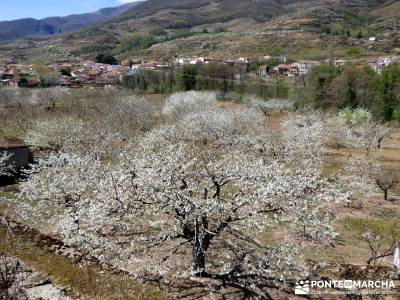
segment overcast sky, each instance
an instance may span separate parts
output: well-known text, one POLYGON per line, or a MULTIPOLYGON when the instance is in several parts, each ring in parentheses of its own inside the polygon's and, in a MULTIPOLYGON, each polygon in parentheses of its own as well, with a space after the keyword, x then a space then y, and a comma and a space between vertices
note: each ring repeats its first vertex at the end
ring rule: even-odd
POLYGON ((62 16, 79 13, 92 12, 101 8, 117 6, 125 3, 138 1, 136 0, 0 0, 1 4, 0 11, 0 21, 11 20, 30 17, 38 19, 53 16, 62 16))

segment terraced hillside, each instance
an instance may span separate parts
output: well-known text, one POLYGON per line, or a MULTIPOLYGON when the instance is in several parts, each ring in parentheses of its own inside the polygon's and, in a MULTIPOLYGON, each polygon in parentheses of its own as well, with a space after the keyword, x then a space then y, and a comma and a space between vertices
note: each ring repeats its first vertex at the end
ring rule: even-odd
POLYGON ((298 58, 316 58, 329 57, 333 52, 336 56, 367 55, 376 55, 395 52, 398 47, 399 27, 398 17, 400 8, 397 1, 371 0, 261 0, 199 0, 172 1, 162 0, 148 0, 131 8, 121 15, 111 19, 99 26, 86 28, 69 34, 59 35, 55 38, 40 40, 22 40, 0 47, 0 55, 4 57, 13 56, 19 60, 42 61, 65 59, 71 60, 76 59, 93 58, 100 53, 109 53, 121 59, 130 58, 142 58, 165 59, 175 55, 211 55, 215 57, 245 56, 256 57, 276 53, 298 58), (367 40, 371 36, 377 36, 377 43, 371 43, 367 40))

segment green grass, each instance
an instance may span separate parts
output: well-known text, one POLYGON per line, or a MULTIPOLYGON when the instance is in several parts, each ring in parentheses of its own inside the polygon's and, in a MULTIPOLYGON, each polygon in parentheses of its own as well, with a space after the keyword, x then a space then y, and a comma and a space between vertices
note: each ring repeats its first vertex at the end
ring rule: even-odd
POLYGON ((49 275, 53 283, 68 288, 70 296, 74 298, 88 297, 92 299, 117 300, 127 299, 132 300, 147 299, 151 300, 168 299, 169 297, 154 286, 139 283, 127 276, 113 273, 102 269, 98 266, 93 264, 80 265, 76 263, 71 259, 51 253, 44 247, 40 247, 32 240, 25 236, 8 237, 4 229, 0 227, 0 250, 9 255, 17 258, 33 269, 43 272, 49 275))
POLYGON ((400 239, 400 218, 382 218, 378 219, 368 218, 360 218, 346 217, 341 221, 346 231, 347 229, 354 234, 356 239, 361 239, 361 235, 368 230, 383 237, 386 244, 390 244, 393 240, 393 239, 398 240, 400 239))
POLYGON ((21 133, 15 130, 11 131, 0 131, 0 143, 3 142, 5 142, 6 139, 12 138, 16 138, 20 137, 21 133))
POLYGON ((2 213, 5 211, 10 208, 10 202, 13 202, 15 199, 16 201, 16 196, 14 192, 1 192, 0 190, 0 213, 2 213))
MULTIPOLYGON (((162 299, 168 299, 168 296, 155 287, 147 284, 141 284, 127 276, 113 273, 105 270, 94 264, 90 264, 82 265, 78 264, 72 259, 57 255, 49 251, 47 247, 38 245, 38 234, 22 234, 12 237, 8 236, 4 228, 0 228, 0 252, 4 252, 9 255, 16 257, 30 267, 49 275, 53 283, 69 289, 72 297, 77 299, 81 295, 96 299, 113 300, 130 300, 149 299, 153 300, 162 299)), ((16 196, 14 192, 0 192, 0 198, 6 199, 6 201, 0 201, 0 212, 6 211, 15 204, 16 196)))

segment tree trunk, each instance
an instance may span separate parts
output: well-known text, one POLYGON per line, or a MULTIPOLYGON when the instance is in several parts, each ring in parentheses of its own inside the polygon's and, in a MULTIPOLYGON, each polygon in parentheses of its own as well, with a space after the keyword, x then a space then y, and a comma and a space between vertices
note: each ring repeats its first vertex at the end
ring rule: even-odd
POLYGON ((385 189, 384 192, 384 200, 388 200, 388 189, 385 189))
POLYGON ((193 248, 193 254, 192 252, 193 260, 193 272, 194 270, 196 276, 201 278, 205 271, 205 263, 206 259, 205 256, 205 252, 203 248, 202 241, 198 239, 196 239, 193 248))
POLYGON ((379 138, 381 139, 378 139, 378 143, 377 148, 380 149, 381 149, 381 144, 383 140, 383 138, 379 138))
POLYGON ((210 245, 211 239, 212 238, 209 234, 204 232, 204 231, 208 229, 208 222, 207 218, 204 214, 201 218, 201 222, 196 221, 195 226, 193 248, 192 252, 193 262, 193 270, 197 277, 202 277, 205 275, 206 253, 210 245))

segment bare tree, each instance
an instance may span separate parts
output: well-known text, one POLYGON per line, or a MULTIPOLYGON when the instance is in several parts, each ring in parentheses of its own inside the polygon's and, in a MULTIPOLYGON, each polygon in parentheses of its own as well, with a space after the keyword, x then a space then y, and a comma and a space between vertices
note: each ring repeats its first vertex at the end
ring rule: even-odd
POLYGON ((93 131, 93 135, 97 132, 101 139, 110 134, 118 135, 122 138, 129 138, 135 135, 140 134, 149 130, 155 125, 155 108, 145 97, 129 96, 119 96, 111 100, 110 98, 98 100, 93 105, 93 109, 88 113, 86 117, 88 121, 87 127, 89 131, 93 131))
POLYGON ((378 149, 380 149, 382 145, 383 140, 388 137, 389 137, 392 132, 392 127, 388 124, 378 124, 380 123, 376 124, 374 129, 375 135, 376 144, 378 149))
POLYGON ((392 128, 387 124, 383 124, 372 122, 362 123, 355 126, 348 127, 348 141, 354 146, 363 149, 368 156, 373 148, 380 148, 383 140, 390 135, 392 128))
POLYGON ((266 101, 261 100, 257 99, 251 99, 249 104, 251 106, 261 110, 264 114, 264 115, 269 116, 272 111, 280 111, 282 114, 284 110, 285 111, 293 109, 294 105, 293 101, 286 99, 269 99, 266 101))
POLYGON ((388 194, 390 190, 398 186, 400 182, 399 175, 395 173, 397 172, 391 171, 387 171, 380 169, 379 171, 372 175, 373 176, 377 186, 383 191, 384 195, 384 200, 388 200, 388 194))
POLYGON ((400 176, 397 170, 389 170, 387 166, 385 166, 373 155, 368 152, 360 155, 353 155, 347 158, 346 159, 346 165, 351 174, 354 175, 353 181, 363 178, 363 182, 372 187, 374 186, 379 188, 383 192, 384 200, 389 200, 389 192, 390 190, 399 186, 400 180, 399 181, 400 176))
POLYGON ((362 235, 363 240, 367 242, 370 250, 371 251, 371 255, 369 259, 367 261, 368 266, 372 263, 374 267, 378 267, 381 265, 383 258, 393 255, 396 244, 395 240, 392 245, 389 249, 383 250, 382 251, 384 237, 373 232, 368 230, 369 231, 365 231, 362 235))

